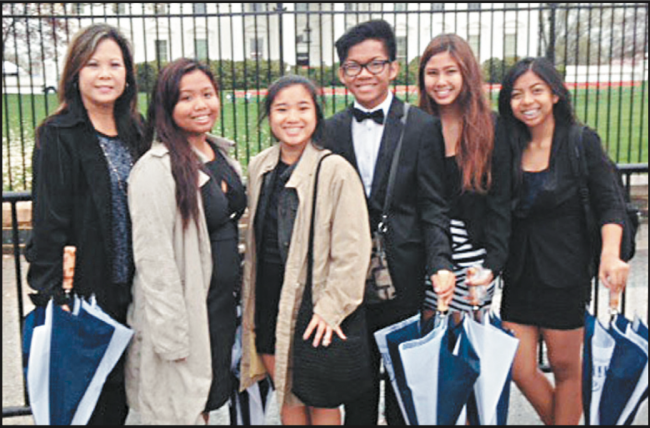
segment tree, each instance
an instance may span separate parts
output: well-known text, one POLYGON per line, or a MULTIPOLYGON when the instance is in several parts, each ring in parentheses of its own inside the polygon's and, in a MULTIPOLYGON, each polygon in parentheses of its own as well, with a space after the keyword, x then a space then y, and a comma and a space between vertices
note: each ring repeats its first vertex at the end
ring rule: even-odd
POLYGON ((551 3, 541 19, 547 22, 541 23, 544 29, 540 33, 542 46, 545 47, 547 57, 554 58, 556 65, 586 65, 609 64, 614 60, 627 59, 642 56, 647 48, 645 44, 647 39, 647 3, 640 3, 624 5, 600 4, 589 3, 583 4, 551 3))
POLYGON ((65 18, 57 18, 57 15, 65 14, 65 3, 2 3, 2 39, 3 59, 14 62, 28 71, 32 63, 39 62, 43 59, 50 59, 56 57, 58 48, 65 45, 68 38, 67 23, 65 18), (34 19, 34 16, 44 16, 40 19, 34 19))

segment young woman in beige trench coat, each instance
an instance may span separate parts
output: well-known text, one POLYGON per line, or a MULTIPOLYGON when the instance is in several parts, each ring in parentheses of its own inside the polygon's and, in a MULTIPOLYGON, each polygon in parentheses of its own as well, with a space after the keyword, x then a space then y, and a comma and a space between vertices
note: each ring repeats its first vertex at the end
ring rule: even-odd
MULTIPOLYGON (((320 159, 330 152, 315 145, 323 119, 314 85, 307 79, 296 76, 284 76, 270 87, 265 106, 273 134, 280 142, 256 156, 249 165, 248 197, 251 222, 247 232, 243 290, 243 353, 241 367, 241 390, 270 374, 275 386, 283 424, 306 424, 315 423, 340 424, 340 409, 322 409, 305 406, 292 393, 292 344, 296 318, 305 286, 309 232, 315 172, 320 159), (277 300, 256 298, 256 293, 268 293, 268 275, 258 275, 259 262, 269 251, 269 242, 277 248, 284 270, 276 290, 277 300), (261 192, 274 186, 280 194, 277 205, 269 201, 267 213, 277 207, 277 240, 269 241, 267 231, 259 232, 270 223, 256 224, 261 192), (271 187, 266 179, 275 175, 284 179, 279 186, 274 178, 271 187), (287 237, 287 217, 294 222, 287 237), (269 323, 260 324, 261 312, 271 315, 263 319, 269 323)), ((326 347, 334 334, 345 336, 338 325, 362 303, 371 249, 371 241, 365 197, 360 179, 353 167, 342 157, 333 154, 323 161, 320 172, 315 230, 313 286, 314 317, 308 331, 313 327, 309 340, 326 347)))

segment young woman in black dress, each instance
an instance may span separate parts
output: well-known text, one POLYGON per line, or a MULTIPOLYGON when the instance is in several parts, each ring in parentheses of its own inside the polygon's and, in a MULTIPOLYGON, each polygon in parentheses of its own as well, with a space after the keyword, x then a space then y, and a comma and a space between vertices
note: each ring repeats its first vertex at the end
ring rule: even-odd
MULTIPOLYGON (((544 58, 527 58, 517 63, 505 76, 499 98, 499 111, 514 148, 513 177, 515 185, 509 258, 504 273, 504 285, 501 314, 505 327, 513 330, 520 341, 513 368, 513 379, 546 424, 578 424, 582 412, 581 393, 581 351, 585 311, 590 297, 591 274, 590 270, 591 254, 578 185, 574 177, 571 162, 573 142, 569 140, 570 130, 576 123, 570 101, 570 95, 553 65, 544 58), (555 380, 554 386, 537 367, 537 347, 540 334, 548 348, 548 356, 555 380)), ((598 135, 588 128, 583 134, 582 143, 589 171, 588 184, 592 204, 602 233, 602 248, 598 276, 602 283, 612 290, 619 291, 625 286, 630 266, 619 258, 624 208, 615 194, 614 172, 609 166, 598 135)))

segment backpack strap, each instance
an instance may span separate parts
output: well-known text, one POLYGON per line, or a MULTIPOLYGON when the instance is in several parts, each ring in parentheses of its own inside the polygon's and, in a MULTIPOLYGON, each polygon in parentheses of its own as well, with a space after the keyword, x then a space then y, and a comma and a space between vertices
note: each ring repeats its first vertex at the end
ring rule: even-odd
POLYGON ((584 215, 586 228, 590 245, 594 253, 594 262, 596 270, 599 263, 600 243, 598 237, 600 232, 590 200, 590 194, 588 186, 588 179, 589 175, 586 156, 583 143, 583 135, 586 127, 578 124, 573 124, 570 129, 568 139, 568 143, 571 149, 570 160, 574 176, 578 182, 579 190, 579 194, 584 215))

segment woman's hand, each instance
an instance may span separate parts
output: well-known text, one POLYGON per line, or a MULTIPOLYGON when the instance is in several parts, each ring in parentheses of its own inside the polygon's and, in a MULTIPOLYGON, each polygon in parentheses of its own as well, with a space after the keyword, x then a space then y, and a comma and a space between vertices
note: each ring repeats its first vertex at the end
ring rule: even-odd
POLYGON ((601 256, 599 270, 599 280, 612 292, 618 293, 622 292, 626 285, 630 267, 628 263, 625 262, 615 255, 610 255, 604 252, 601 256))
POLYGON ((492 270, 486 268, 478 267, 471 267, 467 269, 467 274, 465 282, 466 286, 486 286, 492 283, 494 279, 494 275, 492 270))
POLYGON ((335 332, 342 340, 346 340, 347 338, 343 333, 339 325, 335 328, 333 328, 326 323, 320 316, 314 313, 313 317, 303 335, 303 340, 308 340, 312 333, 316 330, 313 342, 313 347, 317 347, 321 344, 326 347, 331 343, 332 333, 335 332))
POLYGON ((431 276, 431 280, 434 290, 438 296, 438 300, 446 307, 447 307, 453 296, 456 282, 456 278, 453 272, 444 269, 437 272, 437 273, 431 276))

